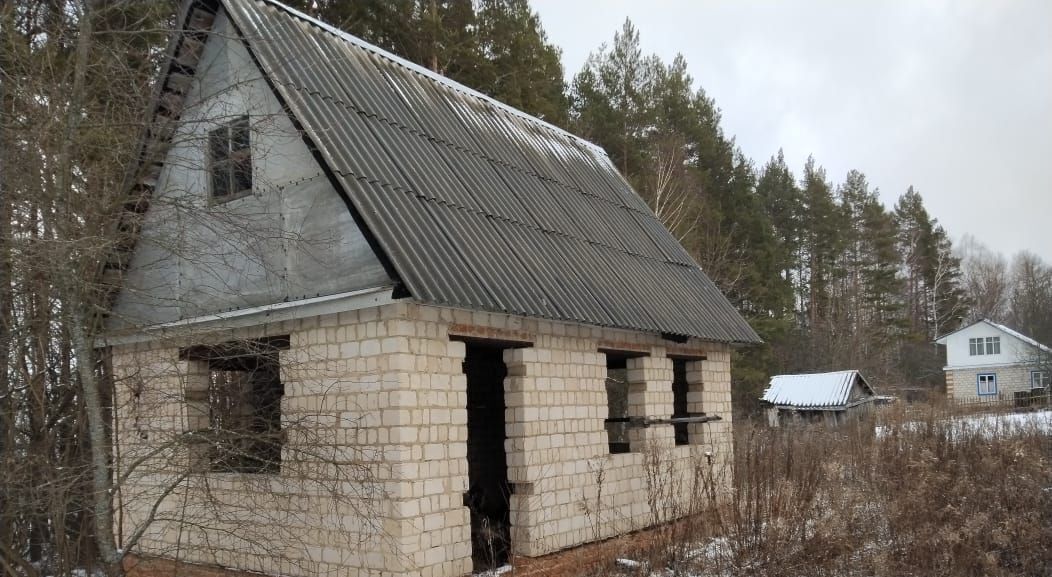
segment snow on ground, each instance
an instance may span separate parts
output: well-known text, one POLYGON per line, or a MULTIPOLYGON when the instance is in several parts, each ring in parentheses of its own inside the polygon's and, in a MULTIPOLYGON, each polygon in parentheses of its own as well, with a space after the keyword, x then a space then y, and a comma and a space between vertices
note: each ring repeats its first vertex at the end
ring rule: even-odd
POLYGON ((496 577, 505 573, 509 572, 514 568, 509 564, 505 564, 505 565, 486 571, 473 574, 473 577, 496 577))
MULTIPOLYGON (((1033 430, 1046 434, 1052 434, 1052 410, 1045 410, 1035 412, 976 415, 961 417, 955 417, 950 420, 952 434, 974 431, 985 436, 998 432, 1021 431, 1033 430)), ((889 428, 884 426, 877 426, 876 431, 877 437, 882 437, 889 433, 889 428)), ((901 425, 904 430, 914 429, 922 425, 918 421, 901 425)))
POLYGON ((674 569, 668 567, 655 569, 651 569, 648 562, 623 557, 615 559, 615 565, 620 572, 614 574, 635 576, 644 575, 651 577, 732 577, 719 561, 726 553, 728 542, 725 537, 716 537, 704 542, 698 542, 687 545, 682 559, 688 562, 687 566, 674 569))
POLYGON ((1032 427, 1043 433, 1052 433, 1052 409, 1037 412, 994 415, 985 415, 970 417, 963 420, 967 426, 985 430, 1009 427, 1014 428, 1028 428, 1032 427))

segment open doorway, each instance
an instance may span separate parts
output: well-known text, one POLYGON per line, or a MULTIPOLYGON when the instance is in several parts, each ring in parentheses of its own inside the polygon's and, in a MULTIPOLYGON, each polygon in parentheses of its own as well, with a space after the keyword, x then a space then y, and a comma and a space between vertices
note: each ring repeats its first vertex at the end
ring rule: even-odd
POLYGON ((467 378, 467 418, 468 422, 467 451, 469 487, 464 504, 470 508, 473 570, 477 572, 499 567, 508 561, 510 549, 510 489, 507 470, 504 388, 503 382, 508 372, 503 360, 504 347, 494 344, 468 342, 466 348, 466 355, 462 370, 467 378))

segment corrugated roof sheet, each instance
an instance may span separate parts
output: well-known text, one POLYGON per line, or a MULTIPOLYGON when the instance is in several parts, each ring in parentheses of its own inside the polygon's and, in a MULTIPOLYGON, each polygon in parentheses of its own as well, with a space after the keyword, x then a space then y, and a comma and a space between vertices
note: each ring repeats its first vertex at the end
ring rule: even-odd
POLYGON ((271 0, 226 0, 222 1, 263 70, 343 188, 360 217, 413 297, 423 302, 740 343, 756 343, 760 339, 621 176, 599 147, 271 0))
POLYGON ((769 386, 764 392, 762 400, 775 405, 805 408, 812 407, 833 407, 847 405, 850 400, 850 395, 857 376, 868 389, 869 385, 856 369, 834 372, 807 374, 778 375, 771 378, 769 386))

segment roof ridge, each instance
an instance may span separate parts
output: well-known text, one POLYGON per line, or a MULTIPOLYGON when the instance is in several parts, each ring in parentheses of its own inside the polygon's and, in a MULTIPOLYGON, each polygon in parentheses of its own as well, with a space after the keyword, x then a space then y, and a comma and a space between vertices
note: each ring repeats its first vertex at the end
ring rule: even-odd
POLYGON ((608 158, 608 154, 603 147, 544 120, 505 103, 443 75, 426 68, 407 59, 366 41, 343 30, 276 0, 258 0, 273 6, 345 40, 362 49, 370 51, 430 80, 483 101, 513 115, 533 123, 581 143, 608 158))

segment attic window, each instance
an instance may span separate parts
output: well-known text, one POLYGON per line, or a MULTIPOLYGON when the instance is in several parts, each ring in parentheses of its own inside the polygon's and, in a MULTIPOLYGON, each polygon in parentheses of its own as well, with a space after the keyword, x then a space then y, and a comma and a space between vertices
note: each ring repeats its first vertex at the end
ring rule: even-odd
POLYGON ((252 194, 252 164, 251 160, 249 119, 246 115, 241 116, 209 133, 209 165, 211 173, 211 196, 214 201, 221 202, 252 194))
POLYGON ((995 355, 1000 354, 1000 337, 981 337, 979 338, 973 338, 969 339, 969 352, 970 356, 987 355, 995 355))

